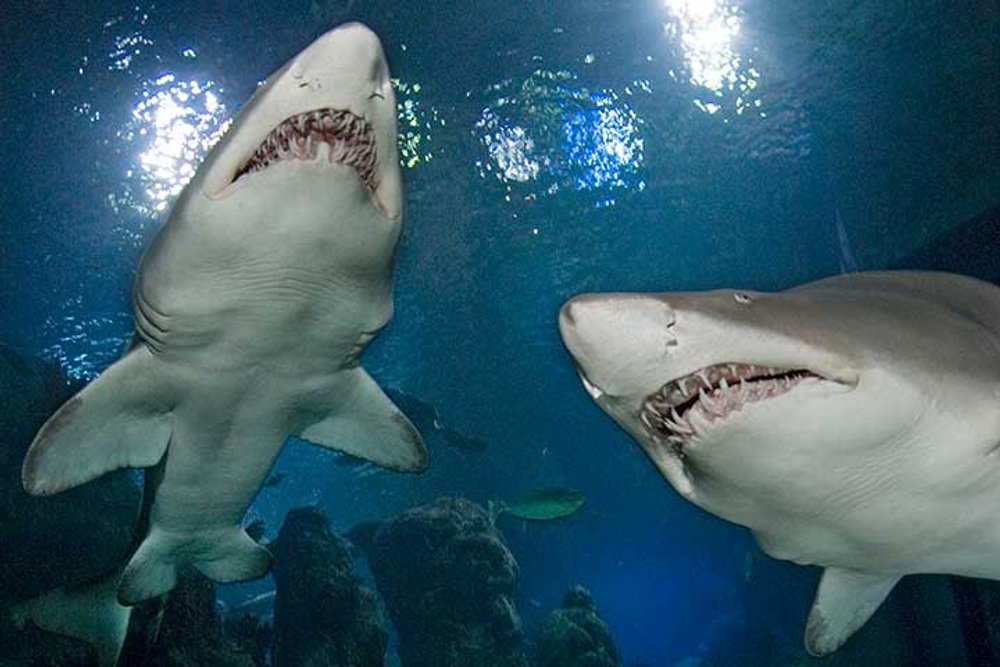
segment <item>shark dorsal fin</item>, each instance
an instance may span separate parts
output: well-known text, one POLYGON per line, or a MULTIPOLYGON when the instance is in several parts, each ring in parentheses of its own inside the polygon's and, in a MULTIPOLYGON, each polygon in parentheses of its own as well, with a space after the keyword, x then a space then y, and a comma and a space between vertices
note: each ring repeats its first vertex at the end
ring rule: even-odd
POLYGON ((345 372, 349 379, 344 388, 344 395, 338 398, 336 411, 303 430, 298 436, 314 444, 370 461, 380 466, 400 472, 419 472, 426 468, 428 455, 426 447, 419 433, 410 421, 393 403, 366 371, 359 367, 345 372))
POLYGON ((824 570, 806 627, 805 640, 807 651, 814 656, 821 657, 834 652, 862 626, 880 606, 901 577, 897 575, 875 574, 831 567, 824 570))

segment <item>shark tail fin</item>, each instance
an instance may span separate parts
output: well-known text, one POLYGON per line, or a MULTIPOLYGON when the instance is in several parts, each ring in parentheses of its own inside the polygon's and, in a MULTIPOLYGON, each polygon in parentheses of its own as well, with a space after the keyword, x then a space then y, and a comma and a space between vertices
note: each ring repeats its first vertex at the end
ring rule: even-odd
POLYGON ((179 565, 191 564, 212 580, 223 583, 252 579, 265 575, 270 569, 273 559, 269 551, 255 542, 242 528, 235 527, 230 530, 203 535, 184 540, 168 538, 154 529, 142 543, 126 567, 118 591, 118 598, 121 603, 130 605, 165 594, 176 585, 179 565))
POLYGON ((57 589, 16 605, 11 610, 12 619, 19 627, 29 621, 43 630, 85 641, 96 648, 99 667, 113 667, 117 663, 128 632, 131 609, 120 604, 116 599, 119 577, 117 572, 112 576, 78 588, 57 589))
POLYGON ((165 452, 172 433, 165 389, 156 381, 155 360, 144 345, 131 351, 60 408, 39 431, 25 457, 22 469, 22 482, 25 490, 32 495, 52 495, 90 481, 108 472, 125 467, 148 467, 157 463, 165 452))

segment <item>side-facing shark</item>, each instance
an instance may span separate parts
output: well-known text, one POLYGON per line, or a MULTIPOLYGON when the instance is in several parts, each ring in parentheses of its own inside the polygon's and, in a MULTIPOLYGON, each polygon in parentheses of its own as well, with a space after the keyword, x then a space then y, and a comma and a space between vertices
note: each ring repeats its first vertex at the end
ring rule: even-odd
MULTIPOLYGON (((241 520, 289 434, 401 471, 421 471, 426 465, 426 447, 412 424, 359 365, 359 354, 392 317, 394 255, 401 229, 403 188, 397 149, 396 102, 380 40, 361 24, 347 24, 323 35, 279 70, 258 90, 188 184, 142 259, 132 298, 137 334, 126 355, 67 403, 40 430, 23 462, 23 486, 28 493, 42 496, 58 493, 122 467, 153 467, 147 474, 144 535, 116 582, 105 582, 76 598, 80 607, 110 590, 124 606, 165 594, 176 584, 178 567, 190 564, 215 581, 228 582, 263 576, 271 565, 271 555, 241 529, 241 520)), ((18 611, 46 628, 82 637, 103 647, 102 662, 113 662, 126 614, 111 609, 95 627, 74 627, 72 594, 59 592, 18 611)))
POLYGON ((601 408, 636 439, 677 492, 705 510, 751 529, 764 551, 776 558, 825 567, 805 631, 806 648, 816 656, 833 652, 869 619, 901 577, 911 573, 946 573, 1000 580, 1000 287, 957 275, 913 272, 847 274, 774 294, 726 290, 698 293, 579 295, 564 305, 559 322, 563 339, 575 360, 586 390, 601 408))

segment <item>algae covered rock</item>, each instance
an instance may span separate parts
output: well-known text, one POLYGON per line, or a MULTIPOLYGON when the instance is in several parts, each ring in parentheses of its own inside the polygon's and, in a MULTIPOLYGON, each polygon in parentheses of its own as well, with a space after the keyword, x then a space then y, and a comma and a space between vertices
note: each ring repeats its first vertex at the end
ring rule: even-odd
POLYGON ((621 667, 622 661, 608 626, 601 617, 589 591, 580 585, 568 590, 561 607, 552 612, 546 619, 536 643, 533 660, 534 667, 621 667))
MULTIPOLYGON (((248 648, 225 635, 216 603, 215 584, 204 576, 193 570, 183 570, 178 584, 170 593, 163 611, 163 615, 158 634, 149 655, 141 661, 149 667, 253 667, 257 664, 248 648)), ((125 663, 139 662, 139 656, 134 656, 125 663)))
POLYGON ((385 618, 381 605, 373 591, 363 585, 354 572, 354 562, 346 542, 330 531, 327 518, 319 508, 298 508, 289 512, 277 538, 270 546, 275 558, 273 573, 276 586, 274 609, 274 664, 279 667, 378 667, 384 664, 388 637, 385 618))
POLYGON ((432 503, 409 510, 385 523, 363 525, 352 531, 351 538, 367 556, 379 591, 385 601, 400 641, 399 649, 402 663, 408 667, 522 667, 527 664, 523 651, 523 634, 514 599, 519 583, 519 568, 502 535, 497 531, 484 508, 467 500, 455 498, 441 498, 432 503))

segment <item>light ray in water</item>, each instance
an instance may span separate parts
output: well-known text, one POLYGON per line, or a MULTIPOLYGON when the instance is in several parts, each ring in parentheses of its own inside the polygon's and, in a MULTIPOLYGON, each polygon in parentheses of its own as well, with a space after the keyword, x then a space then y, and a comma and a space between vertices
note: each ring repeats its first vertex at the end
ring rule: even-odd
MULTIPOLYGON (((753 96, 759 82, 760 73, 753 65, 751 57, 740 53, 737 49, 743 26, 741 13, 732 0, 663 0, 670 16, 664 26, 667 37, 678 44, 684 58, 689 83, 698 88, 704 89, 707 95, 700 95, 691 100, 697 107, 709 114, 715 114, 730 105, 739 114, 749 111, 759 111, 763 101, 753 96)), ((675 71, 669 72, 675 79, 679 78, 675 71)))

